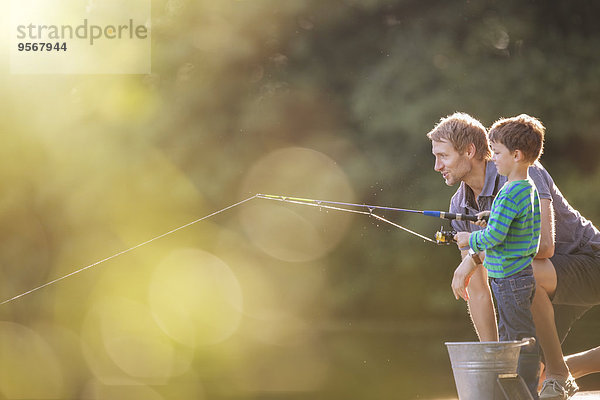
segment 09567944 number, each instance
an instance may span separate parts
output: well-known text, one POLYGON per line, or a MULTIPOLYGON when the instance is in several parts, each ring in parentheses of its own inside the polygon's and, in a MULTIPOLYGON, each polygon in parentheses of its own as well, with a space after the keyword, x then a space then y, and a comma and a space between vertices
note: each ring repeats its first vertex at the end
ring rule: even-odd
POLYGON ((27 52, 32 51, 36 52, 40 51, 44 51, 48 52, 53 51, 67 51, 67 46, 66 42, 61 42, 63 43, 57 42, 53 43, 47 42, 32 42, 34 43, 27 42, 25 43, 21 42, 17 44, 18 51, 25 51, 27 52))

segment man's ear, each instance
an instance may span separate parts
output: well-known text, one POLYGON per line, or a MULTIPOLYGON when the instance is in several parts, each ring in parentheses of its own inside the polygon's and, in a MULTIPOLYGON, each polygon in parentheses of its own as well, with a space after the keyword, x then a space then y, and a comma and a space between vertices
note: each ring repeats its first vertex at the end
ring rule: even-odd
POLYGON ((466 156, 471 159, 475 157, 476 153, 476 148, 474 144, 472 143, 470 143, 467 147, 465 153, 466 156))

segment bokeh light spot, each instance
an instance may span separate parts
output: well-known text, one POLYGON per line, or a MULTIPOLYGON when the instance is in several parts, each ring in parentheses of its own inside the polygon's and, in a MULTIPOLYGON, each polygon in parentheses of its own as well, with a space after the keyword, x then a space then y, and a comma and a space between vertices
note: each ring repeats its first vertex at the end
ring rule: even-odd
POLYGON ((191 355, 184 352, 177 352, 172 342, 157 325, 148 307, 141 303, 121 297, 106 297, 98 300, 95 306, 88 315, 85 322, 83 334, 85 345, 84 349, 88 363, 96 375, 101 381, 110 383, 119 382, 130 377, 148 380, 153 383, 163 383, 173 376, 183 373, 188 370, 191 362, 191 355))
MULTIPOLYGON (((347 213, 332 211, 297 205, 282 204, 271 201, 263 201, 243 208, 241 212, 241 221, 246 234, 255 245, 270 256, 286 261, 298 262, 318 259, 333 249, 339 242, 348 228, 351 216, 347 213)), ((349 201, 353 200, 353 191, 343 170, 331 159, 322 153, 307 148, 291 147, 274 151, 257 162, 249 172, 244 183, 244 192, 291 196, 310 197, 315 199, 349 201)))
POLYGON ((194 348, 200 345, 212 345, 225 340, 235 332, 240 324, 243 305, 242 293, 238 280, 227 264, 213 254, 201 250, 191 249, 180 249, 165 258, 155 270, 150 286, 149 299, 155 319, 167 335, 182 344, 194 348))

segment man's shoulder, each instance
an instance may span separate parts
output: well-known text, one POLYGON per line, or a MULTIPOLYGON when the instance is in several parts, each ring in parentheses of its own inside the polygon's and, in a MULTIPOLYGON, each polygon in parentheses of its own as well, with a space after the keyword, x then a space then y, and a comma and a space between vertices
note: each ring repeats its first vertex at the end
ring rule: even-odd
POLYGON ((528 172, 531 179, 534 183, 540 197, 540 198, 544 198, 549 199, 552 197, 552 187, 554 186, 554 182, 551 176, 548 172, 542 165, 538 160, 531 167, 530 165, 528 172))
POLYGON ((532 165, 530 166, 528 170, 529 174, 534 181, 536 177, 553 180, 552 179, 550 175, 543 165, 538 161, 537 161, 532 165))

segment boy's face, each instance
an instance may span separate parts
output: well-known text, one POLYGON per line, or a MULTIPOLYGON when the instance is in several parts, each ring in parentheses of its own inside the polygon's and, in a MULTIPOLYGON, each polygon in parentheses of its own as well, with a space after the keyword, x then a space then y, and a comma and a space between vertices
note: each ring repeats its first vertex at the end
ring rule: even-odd
POLYGON ((435 157, 435 161, 434 170, 441 173, 447 185, 451 186, 461 182, 464 178, 471 170, 471 165, 467 157, 458 153, 452 144, 446 141, 432 141, 432 152, 435 157))
POLYGON ((495 163, 498 173, 504 176, 508 176, 509 174, 514 168, 516 164, 516 161, 514 157, 514 152, 512 152, 504 145, 500 143, 496 142, 491 142, 490 145, 492 152, 492 161, 495 163))

